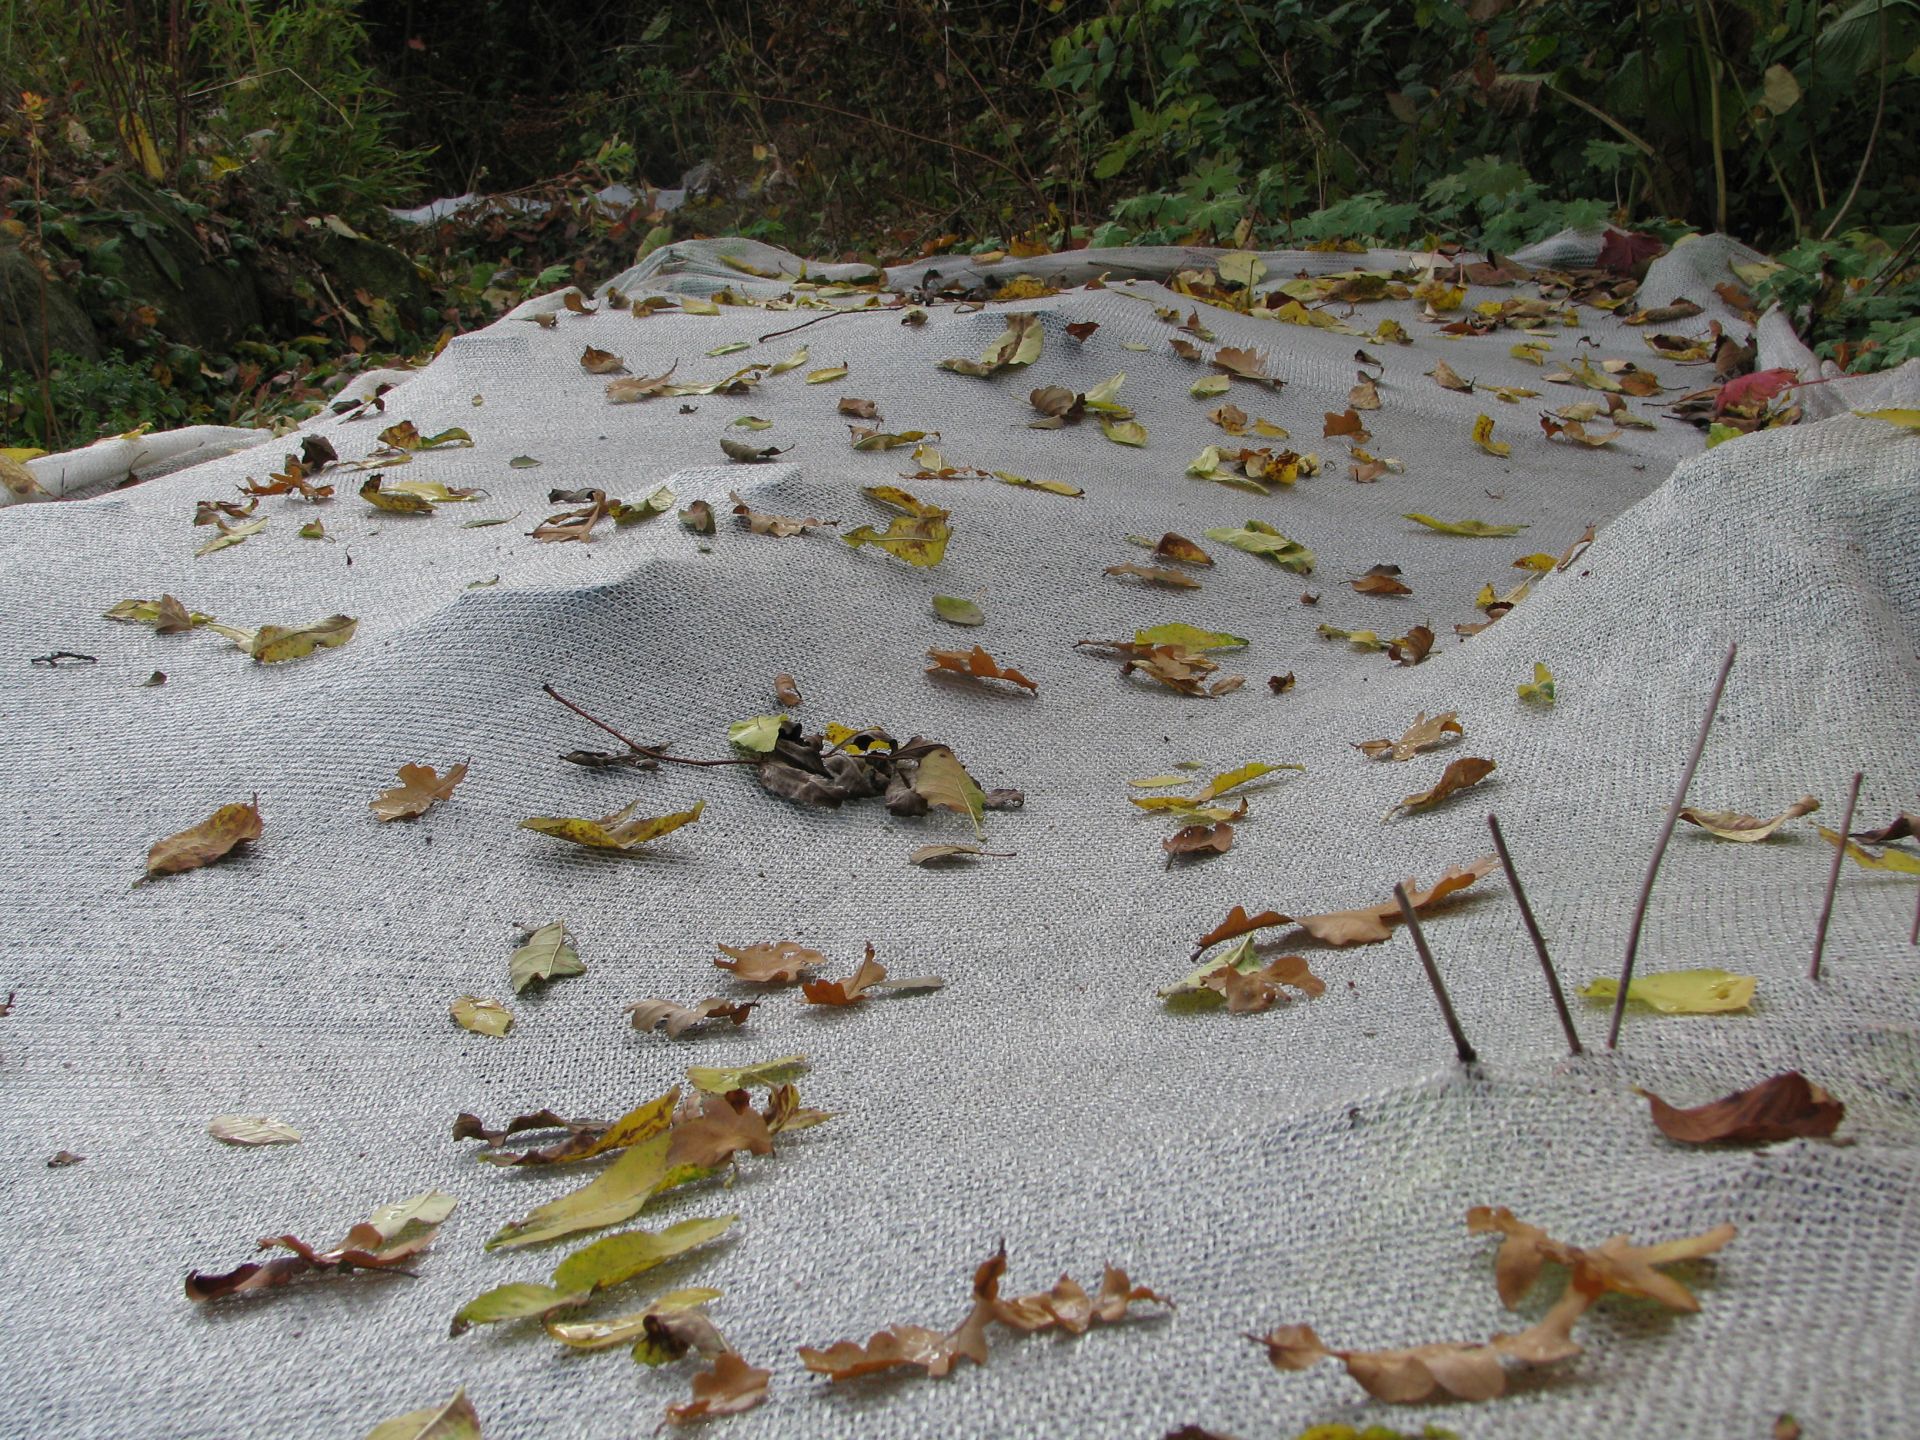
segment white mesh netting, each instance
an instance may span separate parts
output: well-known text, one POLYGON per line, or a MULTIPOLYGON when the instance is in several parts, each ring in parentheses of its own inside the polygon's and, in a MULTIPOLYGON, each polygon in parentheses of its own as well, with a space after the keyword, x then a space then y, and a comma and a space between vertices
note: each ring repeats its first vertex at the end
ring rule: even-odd
MULTIPOLYGON (((843 316, 719 359, 704 352, 810 318, 756 308, 502 320, 389 392, 383 420, 315 424, 351 460, 391 418, 475 436, 396 472, 489 492, 424 519, 377 514, 357 499, 263 501, 264 533, 199 560, 192 504, 278 466, 280 441, 90 501, 12 507, 0 520, 0 569, 17 657, 2 673, 15 882, 0 987, 20 992, 1 1028, 9 1358, 0 1430, 16 1435, 343 1436, 467 1386, 495 1437, 634 1435, 686 1393, 686 1370, 565 1352, 524 1324, 446 1338, 453 1310, 489 1285, 542 1278, 566 1248, 483 1255, 487 1234, 587 1176, 489 1170, 447 1136, 455 1112, 617 1115, 701 1064, 808 1054, 804 1096, 837 1118, 642 1219, 739 1212, 732 1239, 597 1302, 616 1313, 673 1284, 718 1286, 714 1318, 748 1359, 776 1370, 771 1404, 725 1425, 744 1436, 1155 1435, 1186 1422, 1268 1437, 1329 1418, 1441 1423, 1481 1440, 1572 1434, 1759 1436, 1787 1410, 1818 1440, 1901 1434, 1920 1400, 1916 962, 1905 942, 1911 880, 1846 870, 1820 985, 1804 978, 1829 853, 1805 820, 1757 847, 1677 835, 1652 902, 1641 972, 1714 964, 1759 977, 1752 1013, 1689 1019, 1630 1014, 1621 1051, 1570 1062, 1505 886, 1492 877, 1428 927, 1481 1070, 1459 1069, 1408 940, 1308 955, 1329 993, 1268 1014, 1175 1016, 1154 998, 1233 903, 1305 913, 1362 904, 1487 852, 1485 811, 1498 809, 1569 988, 1617 971, 1636 885, 1725 645, 1742 647, 1692 798, 1765 815, 1812 791, 1829 825, 1857 767, 1864 824, 1913 804, 1920 604, 1920 450, 1911 434, 1850 415, 1700 451, 1699 431, 1668 419, 1592 452, 1545 439, 1534 410, 1585 398, 1508 355, 1512 334, 1448 341, 1407 302, 1362 306, 1353 325, 1398 318, 1415 343, 1387 347, 1370 449, 1407 469, 1358 486, 1320 423, 1353 383, 1355 336, 1202 311, 1220 341, 1266 348, 1288 387, 1227 396, 1325 457, 1324 471, 1266 499, 1182 476, 1216 430, 1150 303, 1081 289, 902 327, 897 311, 843 316), (1336 1365, 1281 1375, 1241 1333, 1307 1321, 1335 1346, 1477 1339, 1526 1322, 1500 1309, 1469 1204, 1503 1204, 1576 1244, 1742 1228, 1717 1263, 1694 1270, 1698 1316, 1603 1305, 1580 1328, 1587 1352, 1478 1407, 1373 1405, 1336 1365), (539 693, 547 681, 639 738, 722 755, 729 721, 771 710, 775 671, 798 679, 809 729, 831 718, 948 740, 983 784, 1023 787, 1025 811, 988 816, 995 859, 961 871, 910 868, 913 846, 967 835, 955 816, 894 819, 875 800, 817 813, 771 798, 744 771, 585 772, 555 754, 604 741, 539 693), (833 1389, 801 1369, 793 1348, 961 1314, 970 1273, 1004 1235, 1020 1292, 1117 1262, 1180 1309, 1071 1340, 999 1343, 986 1370, 833 1389), (638 1035, 621 1012, 633 1000, 729 993, 713 945, 782 937, 948 980, 943 991, 828 1014, 773 996, 740 1032, 638 1035), (375 1205, 438 1186, 462 1201, 416 1278, 356 1277, 198 1309, 181 1297, 182 1273, 239 1264, 259 1234, 332 1240, 375 1205), (1690 1105, 1798 1067, 1846 1102, 1849 1143, 1692 1152, 1658 1136, 1634 1085, 1690 1105), (1256 758, 1307 766, 1255 796, 1231 854, 1170 869, 1123 782, 1192 759, 1216 770, 1256 758), (897 482, 953 510, 948 559, 926 572, 820 534, 778 540, 737 529, 724 498, 848 525, 884 519, 858 487, 897 482), (1245 690, 1210 702, 1155 689, 1072 645, 1175 619, 1247 636, 1245 690), (1144 556, 1122 537, 1236 524, 1263 518, 1318 552, 1309 608, 1299 578, 1223 546, 1197 592, 1144 591, 1100 571, 1144 556), (166 593, 240 626, 360 616, 350 645, 270 669, 204 631, 166 638, 98 618, 117 599, 166 593), (717 504, 721 533, 703 543, 668 517, 581 545, 531 542, 550 487, 598 487, 636 501, 661 484, 717 504), (577 359, 592 344, 645 373, 709 380, 806 343, 843 384, 771 376, 753 394, 611 406, 577 359), (874 399, 891 427, 936 430, 949 461, 1082 485, 1083 500, 982 482, 899 481, 906 452, 852 453, 835 399, 874 399), (228 863, 129 889, 151 841, 257 792, 266 835, 228 863), (524 815, 681 810, 704 797, 705 818, 636 855, 598 855, 514 828, 524 815), (1025 428, 1031 386, 1086 388, 1121 370, 1149 445, 1025 428), (514 1000, 504 969, 519 924, 567 919, 589 973, 514 1000), (455 798, 415 825, 374 823, 365 803, 403 761, 472 764, 455 798), (1488 631, 1456 644, 1481 584, 1513 585, 1515 556, 1565 549, 1594 521, 1599 541, 1488 631), (981 351, 1014 308, 1043 315, 1046 350, 1031 370, 979 381, 933 367, 981 351), (923 676, 926 648, 975 640, 1040 682, 1033 698, 923 676), (1401 766, 1364 761, 1349 742, 1399 734, 1420 710, 1458 710, 1465 740, 1401 766), (1393 634, 1424 620, 1445 638, 1413 669, 1316 636, 1320 622, 1393 634), (1379 818, 1465 753, 1499 761, 1490 782, 1429 814, 1379 818), (205 1134, 220 1112, 271 1113, 305 1132, 300 1145, 234 1152, 205 1134), (791 454, 765 467, 716 464, 726 421, 752 412, 791 454), (462 992, 507 999, 520 1019, 504 1041, 456 1030, 446 1008, 462 992), (1443 390, 1423 374, 1442 358, 1467 377, 1548 392, 1521 406, 1443 390), (1513 539, 1454 539, 1401 520, 1407 510, 1528 525, 1513 539), (1342 583, 1378 561, 1402 565, 1411 598, 1366 598, 1342 583), (933 593, 978 597, 988 624, 960 633, 928 613, 933 593), (1518 702, 1535 660, 1559 677, 1553 710, 1518 702), (1513 449, 1498 460, 1468 438, 1482 409, 1513 449), (80 670, 29 668, 26 657, 66 649, 99 657, 80 670)), ((795 258, 733 241, 659 251, 622 288, 782 292, 717 260, 798 272, 795 258)), ((1630 357, 1681 390, 1709 382, 1655 357, 1614 319, 1586 309, 1552 354, 1630 357)), ((1646 299, 1688 295, 1726 323, 1697 241, 1657 264, 1646 299)), ((1807 392, 1914 403, 1912 375, 1807 392)), ((1277 278, 1354 257, 1266 256, 1277 278)), ((1164 279, 1192 253, 1121 258, 1164 279)), ((1605 1011, 1575 1002, 1595 1046, 1605 1011)), ((1190 310, 1148 278, 1130 290, 1190 310)))

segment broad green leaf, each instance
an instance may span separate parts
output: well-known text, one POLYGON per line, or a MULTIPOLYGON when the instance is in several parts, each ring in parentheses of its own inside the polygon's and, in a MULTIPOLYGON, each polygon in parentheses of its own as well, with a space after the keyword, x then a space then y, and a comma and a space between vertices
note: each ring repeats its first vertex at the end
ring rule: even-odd
POLYGON ((717 346, 704 352, 708 357, 718 357, 743 351, 750 348, 749 342, 743 341, 734 341, 717 346))
POLYGON ((944 557, 952 528, 943 513, 929 516, 900 516, 893 519, 884 532, 863 524, 844 533, 841 538, 852 548, 870 544, 911 565, 925 569, 939 564, 944 557))
POLYGON ((665 513, 672 508, 677 498, 675 493, 670 487, 662 486, 652 492, 643 501, 632 503, 622 502, 611 504, 608 512, 618 526, 625 526, 645 521, 665 513))
POLYGON ((1723 443, 1741 438, 1747 432, 1720 421, 1712 421, 1708 429, 1705 444, 1706 450, 1711 450, 1723 443))
POLYGON ((685 1252, 721 1236, 738 1217, 727 1215, 681 1221, 659 1232, 631 1231, 598 1240, 560 1262, 551 1275, 553 1286, 563 1292, 588 1294, 620 1284, 685 1252))
POLYGON ((772 365, 768 373, 776 375, 784 373, 807 363, 810 358, 809 346, 804 345, 790 355, 772 365))
POLYGON ((1251 762, 1234 769, 1215 775, 1201 792, 1193 798, 1198 802, 1210 801, 1240 786, 1282 770, 1305 771, 1304 765, 1288 763, 1251 762))
POLYGON ((691 1066, 687 1072, 688 1080, 697 1089, 710 1094, 723 1095, 735 1089, 767 1088, 771 1089, 791 1082, 808 1073, 810 1067, 804 1055, 794 1054, 763 1062, 733 1067, 691 1066))
POLYGON ((979 360, 950 359, 939 362, 939 368, 976 377, 986 377, 1008 369, 1027 367, 1040 357, 1045 336, 1039 314, 1021 313, 1009 317, 1007 326, 982 353, 979 360))
POLYGON ((964 814, 969 818, 977 837, 984 835, 984 793, 950 750, 944 746, 937 746, 920 758, 913 788, 931 805, 964 814))
MULTIPOLYGON (((1756 988, 1756 978, 1708 968, 1635 977, 1628 986, 1628 1001, 1643 1004, 1665 1014, 1702 1014, 1735 1012, 1748 1009, 1756 988)), ((1612 1001, 1618 995, 1617 979, 1598 978, 1583 986, 1580 994, 1593 1000, 1612 1001)))
POLYGON ((647 1320, 664 1313, 697 1308, 722 1297, 721 1290, 701 1287, 689 1287, 665 1293, 655 1299, 642 1311, 595 1320, 573 1322, 549 1321, 544 1327, 548 1335, 571 1348, 581 1350, 598 1350, 639 1341, 647 1334, 647 1320))
POLYGON ((1868 411, 1855 410, 1851 413, 1857 416, 1874 419, 1910 431, 1920 431, 1920 409, 1906 408, 1882 408, 1868 411))
POLYGON ((550 1285, 528 1282, 515 1282, 496 1287, 468 1302, 455 1314, 452 1333, 458 1334, 472 1324, 488 1324, 542 1316, 556 1309, 580 1305, 589 1297, 587 1293, 566 1293, 550 1285))
POLYGON ((520 822, 520 827, 583 846, 624 851, 636 848, 699 819, 704 807, 702 799, 692 809, 654 818, 629 818, 638 801, 599 819, 542 816, 532 817, 520 822))
POLYGON ((1517 686, 1517 693, 1522 701, 1548 706, 1554 705, 1556 701, 1556 681, 1545 663, 1535 662, 1533 668, 1534 680, 1530 683, 1522 683, 1517 686))
POLYGON ((514 1015, 498 1002, 470 995, 462 995, 451 1004, 450 1011, 453 1020, 463 1028, 473 1033, 499 1038, 506 1035, 514 1022, 514 1015))
MULTIPOLYGON (((1920 875, 1920 858, 1893 845, 1888 845, 1877 855, 1850 840, 1846 844, 1846 855, 1862 868, 1920 875)), ((1823 827, 1818 827, 1820 836, 1830 844, 1840 844, 1839 833, 1823 827)))
POLYGON ((624 1150, 605 1171, 585 1185, 533 1209, 522 1219, 509 1222, 484 1243, 487 1250, 515 1249, 623 1222, 640 1212, 667 1176, 672 1134, 662 1133, 624 1150))
POLYGON ((445 1404, 420 1409, 383 1421, 365 1436, 363 1440, 482 1440, 481 1424, 477 1413, 462 1386, 445 1404))
POLYGON ((1251 519, 1241 528, 1218 528, 1205 531, 1208 538, 1264 558, 1294 573, 1310 574, 1316 560, 1313 552, 1297 542, 1290 540, 1273 527, 1258 519, 1251 519))
POLYGON ((1030 488, 1070 498, 1080 498, 1085 494, 1083 489, 1065 482, 1050 480, 1036 480, 1004 471, 991 471, 992 477, 1004 484, 1021 488, 1030 488))
POLYGON ((537 928, 510 958, 510 978, 516 994, 535 981, 546 981, 585 973, 585 968, 571 942, 571 937, 564 922, 553 922, 537 928))
POLYGON ((1136 448, 1143 447, 1147 444, 1149 436, 1146 427, 1134 420, 1116 421, 1103 416, 1099 420, 1103 435, 1114 443, 1136 448))
POLYGON ((1135 631, 1134 639, 1136 644, 1174 644, 1201 651, 1232 650, 1244 648, 1250 643, 1246 638, 1220 632, 1214 632, 1177 622, 1135 631))
POLYGON ((1216 397, 1227 392, 1231 386, 1231 378, 1225 374, 1214 374, 1199 379, 1190 386, 1189 393, 1193 398, 1204 399, 1216 397))
POLYGON ((730 723, 728 734, 729 742, 735 746, 751 752, 763 754, 771 752, 778 741, 781 727, 787 717, 779 714, 756 716, 730 723))
POLYGON ((937 617, 959 626, 977 626, 984 623, 984 614, 975 602, 959 597, 936 595, 932 599, 932 608, 937 617))
POLYGON ((1445 534, 1459 536, 1479 538, 1506 537, 1516 535, 1528 526, 1523 524, 1505 525, 1491 523, 1476 519, 1446 521, 1421 513, 1405 513, 1404 518, 1445 534))
POLYGON ((803 381, 808 385, 816 385, 834 382, 846 378, 850 372, 847 365, 842 364, 816 369, 808 372, 803 381))
POLYGON ((220 525, 220 533, 194 551, 196 558, 239 544, 266 528, 267 520, 263 518, 231 526, 220 525))

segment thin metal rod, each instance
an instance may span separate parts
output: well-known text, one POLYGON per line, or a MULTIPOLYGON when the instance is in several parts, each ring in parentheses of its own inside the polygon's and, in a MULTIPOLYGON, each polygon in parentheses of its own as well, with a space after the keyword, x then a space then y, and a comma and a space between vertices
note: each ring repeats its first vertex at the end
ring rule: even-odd
POLYGON ((1526 896, 1496 815, 1489 813, 1487 820, 1498 855, 1545 976, 1552 1000, 1568 1042, 1570 1054, 1577 1056, 1583 1053, 1583 1047, 1543 936, 1526 896))
POLYGON ((1608 1049, 1616 1048, 1647 910, 1658 869, 1672 836, 1690 784, 1701 757, 1737 651, 1737 644, 1730 644, 1715 682, 1695 743, 1668 811, 1637 900, 1608 1034, 1608 1049))
POLYGON ((1394 894, 1406 922, 1449 1031, 1455 1043, 1457 1055, 1461 1062, 1471 1064, 1477 1060, 1476 1052, 1465 1037, 1425 938, 1417 916, 1403 884, 1395 884, 1394 894))
POLYGON ((1822 958, 1840 872, 1846 854, 1852 822, 1863 777, 1863 772, 1855 772, 1851 780, 1846 804, 1839 833, 1839 843, 1835 846, 1817 926, 1809 976, 1812 981, 1820 981, 1822 958))

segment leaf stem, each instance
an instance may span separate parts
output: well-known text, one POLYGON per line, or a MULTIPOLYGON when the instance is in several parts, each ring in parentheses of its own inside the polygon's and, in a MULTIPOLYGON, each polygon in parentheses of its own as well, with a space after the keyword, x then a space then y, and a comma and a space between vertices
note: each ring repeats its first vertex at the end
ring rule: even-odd
POLYGON ((641 745, 559 693, 552 685, 546 684, 541 687, 549 697, 624 744, 632 751, 662 762, 698 767, 756 765, 757 761, 737 758, 703 759, 673 755, 660 748, 641 745))
POLYGON ((1863 778, 1863 772, 1855 772, 1852 778, 1839 832, 1839 839, 1830 868, 1818 921, 1809 974, 1810 979, 1817 982, 1821 979, 1821 964, 1839 876, 1849 843, 1848 839, 1863 778))
POLYGON ((1609 1028, 1607 1043, 1609 1049, 1616 1048, 1648 905, 1658 869, 1675 828, 1689 786, 1701 757, 1737 651, 1737 644, 1730 644, 1711 693, 1703 720, 1649 864, 1634 911, 1629 938, 1609 1028))

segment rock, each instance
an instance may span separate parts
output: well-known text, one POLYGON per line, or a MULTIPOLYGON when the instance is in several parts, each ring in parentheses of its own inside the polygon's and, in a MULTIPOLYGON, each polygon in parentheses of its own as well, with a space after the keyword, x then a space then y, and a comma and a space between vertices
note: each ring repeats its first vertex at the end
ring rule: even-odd
POLYGON ((389 301, 403 318, 410 322, 417 320, 417 312, 431 303, 431 293, 409 258, 396 249, 364 235, 346 236, 325 228, 315 234, 311 252, 330 277, 341 299, 352 305, 351 295, 356 289, 389 301))
POLYGON ((90 321, 71 293, 58 281, 45 277, 34 261, 15 245, 0 245, 0 368, 39 374, 44 340, 48 354, 66 353, 90 360, 100 358, 101 348, 90 321))
POLYGON ((89 230, 119 236, 120 278, 127 286, 135 303, 151 305, 160 317, 155 329, 170 339, 214 353, 229 353, 235 343, 263 324, 262 308, 251 271, 231 257, 209 257, 202 249, 189 218, 172 199, 119 176, 103 199, 138 218, 135 225, 120 221, 90 223, 89 230))

